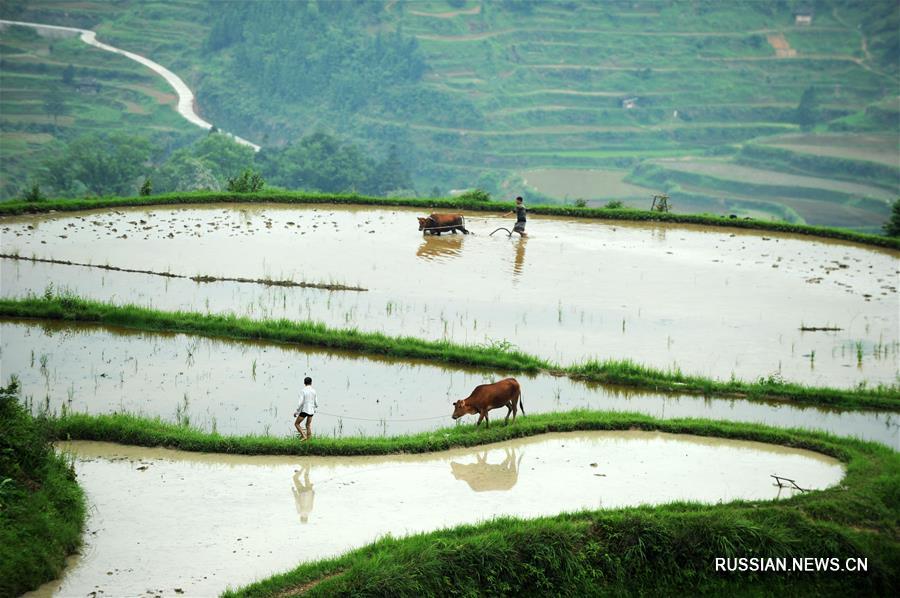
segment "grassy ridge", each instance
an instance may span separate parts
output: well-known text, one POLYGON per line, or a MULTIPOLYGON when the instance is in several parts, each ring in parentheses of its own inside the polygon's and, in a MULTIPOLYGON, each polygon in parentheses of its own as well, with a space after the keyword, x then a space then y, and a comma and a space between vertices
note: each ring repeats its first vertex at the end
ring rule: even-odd
POLYGON ((84 496, 77 484, 70 464, 53 452, 44 423, 32 417, 18 401, 16 383, 0 390, 0 596, 16 596, 58 576, 65 564, 65 557, 80 545, 85 516, 84 496))
MULTIPOLYGON (((0 203, 0 216, 57 211, 75 211, 119 207, 193 204, 254 203, 266 202, 292 204, 341 204, 375 206, 389 206, 446 209, 458 209, 493 212, 510 210, 514 204, 505 202, 482 202, 462 199, 430 198, 391 198, 284 191, 264 191, 251 194, 233 194, 218 192, 177 193, 144 197, 108 197, 92 199, 56 199, 39 202, 12 201, 0 203)), ((872 246, 900 249, 900 238, 868 234, 844 229, 767 221, 734 219, 706 214, 691 214, 665 213, 628 209, 581 208, 555 205, 529 205, 529 211, 534 214, 606 220, 644 221, 715 226, 779 232, 845 240, 872 246)))
POLYGON ((464 345, 443 341, 431 341, 408 337, 395 337, 352 329, 335 329, 320 323, 283 320, 257 320, 229 315, 216 315, 191 312, 169 312, 131 305, 116 305, 66 295, 47 298, 0 299, 0 318, 33 318, 94 323, 151 331, 174 332, 239 339, 248 339, 290 343, 402 358, 422 359, 449 364, 472 366, 509 372, 535 372, 544 370, 594 382, 610 383, 654 390, 711 395, 736 395, 752 399, 772 398, 851 409, 879 409, 900 411, 900 390, 894 387, 844 389, 816 388, 769 379, 747 382, 739 380, 720 381, 684 374, 679 371, 663 371, 638 365, 628 361, 592 361, 564 367, 525 353, 493 347, 464 345))
POLYGON ((798 430, 782 431, 761 426, 692 420, 658 421, 640 415, 577 413, 526 417, 512 425, 477 431, 469 425, 446 433, 480 435, 486 443, 522 430, 559 429, 627 429, 633 427, 720 437, 748 439, 807 448, 837 457, 846 463, 846 476, 839 486, 778 501, 737 502, 712 506, 687 503, 573 513, 527 521, 510 518, 396 539, 389 537, 336 558, 301 565, 292 571, 228 592, 224 596, 287 596, 307 592, 313 595, 530 595, 551 592, 556 595, 724 593, 818 592, 893 595, 900 577, 900 500, 900 454, 875 444, 798 430), (810 557, 867 558, 867 573, 715 573, 715 557, 810 557))

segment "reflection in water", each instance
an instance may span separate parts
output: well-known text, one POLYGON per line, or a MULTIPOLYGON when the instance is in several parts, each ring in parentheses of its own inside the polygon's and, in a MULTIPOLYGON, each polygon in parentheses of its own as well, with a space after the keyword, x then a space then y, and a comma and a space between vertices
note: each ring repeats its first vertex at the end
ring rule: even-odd
POLYGON ((315 493, 309 476, 311 467, 307 462, 299 470, 295 470, 293 477, 294 484, 293 493, 297 511, 300 517, 301 523, 307 523, 310 514, 313 508, 314 497, 315 493), (301 473, 304 479, 301 482, 301 473))
POLYGON ((513 270, 514 277, 517 277, 521 275, 523 271, 525 255, 525 248, 528 238, 526 237, 520 236, 517 242, 515 253, 515 260, 513 270))
POLYGON ((482 451, 477 457, 477 463, 463 464, 454 461, 450 464, 453 475, 456 479, 465 481, 474 492, 493 491, 503 491, 512 489, 517 484, 520 465, 523 454, 520 454, 516 461, 516 448, 506 448, 504 462, 497 464, 491 464, 487 462, 487 451, 482 451))
POLYGON ((429 261, 443 261, 447 259, 458 257, 461 252, 464 236, 460 235, 449 235, 445 236, 425 235, 422 242, 416 252, 416 257, 429 261))

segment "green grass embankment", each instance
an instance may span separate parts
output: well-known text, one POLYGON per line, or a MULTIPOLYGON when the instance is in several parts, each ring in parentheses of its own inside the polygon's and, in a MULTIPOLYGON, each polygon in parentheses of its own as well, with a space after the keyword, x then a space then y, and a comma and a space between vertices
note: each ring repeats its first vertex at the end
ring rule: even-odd
POLYGON ((752 382, 737 380, 721 381, 641 366, 629 361, 591 361, 576 365, 562 366, 525 353, 491 346, 475 346, 405 337, 395 337, 373 332, 332 328, 320 323, 283 320, 257 320, 231 315, 217 315, 192 312, 170 312, 132 305, 117 305, 65 295, 0 300, 0 318, 33 318, 98 324, 150 331, 187 333, 206 336, 288 343, 408 359, 420 359, 447 364, 478 367, 512 373, 546 371, 588 381, 624 385, 647 390, 743 397, 753 400, 774 398, 799 403, 821 405, 847 409, 875 409, 900 411, 900 389, 893 387, 842 389, 809 387, 768 378, 752 382))
MULTIPOLYGON (((485 202, 461 199, 431 198, 390 198, 283 191, 264 191, 251 194, 234 194, 219 192, 176 193, 167 195, 123 197, 108 197, 92 199, 54 199, 37 202, 13 201, 0 203, 0 216, 124 207, 200 204, 245 203, 322 204, 410 207, 429 209, 450 209, 493 212, 505 212, 513 208, 512 202, 485 202)), ((581 208, 561 205, 531 205, 528 211, 533 214, 604 220, 661 222, 679 224, 692 224, 798 234, 816 237, 839 239, 873 246, 900 249, 900 238, 875 235, 837 228, 769 221, 733 219, 707 214, 681 214, 629 209, 581 208)))
POLYGON ((0 390, 0 596, 17 596, 57 577, 65 566, 65 558, 79 546, 86 513, 84 495, 75 481, 74 471, 66 459, 54 453, 44 421, 32 417, 18 400, 15 382, 0 390))
POLYGON ((472 425, 446 432, 451 436, 477 436, 485 443, 522 433, 575 429, 645 429, 760 441, 810 449, 836 457, 846 464, 846 476, 839 485, 822 491, 803 493, 783 501, 744 501, 713 505, 686 503, 581 512, 531 520, 507 518, 402 538, 389 537, 335 558, 300 565, 295 569, 229 592, 224 596, 359 595, 423 596, 440 595, 572 595, 775 594, 894 595, 900 574, 900 499, 900 453, 874 444, 798 430, 775 430, 764 426, 690 420, 665 421, 625 414, 581 413, 528 416, 511 425, 476 431, 472 425), (774 558, 835 557, 841 566, 850 558, 866 558, 867 572, 715 572, 715 558, 774 558))

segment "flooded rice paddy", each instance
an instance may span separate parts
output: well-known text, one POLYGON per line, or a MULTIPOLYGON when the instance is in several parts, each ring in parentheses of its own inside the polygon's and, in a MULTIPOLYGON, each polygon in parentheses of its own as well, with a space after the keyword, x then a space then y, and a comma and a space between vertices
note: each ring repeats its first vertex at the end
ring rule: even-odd
POLYGON ((811 384, 846 387, 864 383, 897 383, 900 358, 900 300, 898 294, 899 253, 838 242, 768 233, 655 224, 605 223, 563 218, 530 217, 527 240, 486 234, 511 221, 480 213, 467 215, 467 226, 479 234, 423 238, 416 228, 416 210, 325 206, 254 205, 250 206, 161 207, 9 218, 2 220, 2 252, 180 274, 279 279, 360 286, 370 291, 357 293, 225 283, 202 284, 138 274, 2 259, 2 295, 41 294, 50 283, 88 297, 174 309, 234 313, 260 318, 313 319, 330 325, 466 343, 511 345, 549 359, 571 364, 590 358, 632 359, 640 363, 725 379, 773 376, 811 384), (830 332, 803 332, 802 327, 840 328, 830 332))
POLYGON ((84 442, 64 444, 61 448, 74 454, 79 481, 85 489, 91 508, 82 555, 74 558, 61 579, 47 584, 31 595, 211 595, 296 566, 300 562, 336 555, 387 534, 403 535, 508 516, 535 517, 569 511, 688 500, 709 503, 746 499, 772 499, 790 497, 794 492, 774 485, 771 474, 793 478, 804 488, 819 489, 839 483, 844 469, 836 460, 812 452, 751 442, 644 432, 596 432, 550 435, 482 447, 418 456, 317 458, 303 457, 247 457, 192 453, 84 442))
MULTIPOLYGON (((506 377, 503 373, 360 356, 270 343, 228 341, 178 334, 147 333, 114 328, 29 321, 0 323, 0 377, 6 381, 13 373, 21 379, 23 397, 35 412, 133 413, 191 425, 224 434, 292 435, 292 417, 304 376, 311 376, 319 393, 320 411, 315 417, 314 432, 326 436, 390 435, 431 430, 451 425, 452 402, 467 396, 476 385, 506 377)), ((527 414, 577 409, 637 412, 661 418, 693 417, 759 423, 775 426, 825 430, 839 435, 853 436, 900 448, 900 418, 890 413, 845 411, 793 406, 783 402, 757 402, 740 399, 706 399, 697 396, 640 392, 630 389, 582 383, 565 377, 516 375, 523 387, 523 401, 527 414)), ((491 413, 495 423, 506 414, 502 409, 491 413)), ((460 425, 471 425, 476 419, 472 416, 461 419, 460 425)))

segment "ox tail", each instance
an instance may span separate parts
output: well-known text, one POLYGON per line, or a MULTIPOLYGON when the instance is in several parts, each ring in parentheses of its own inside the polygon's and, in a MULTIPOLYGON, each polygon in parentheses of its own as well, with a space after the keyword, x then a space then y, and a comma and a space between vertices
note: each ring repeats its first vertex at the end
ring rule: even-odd
POLYGON ((520 387, 519 394, 519 406, 522 410, 522 414, 525 415, 525 411, 523 399, 523 392, 522 394, 521 389, 520 387))

